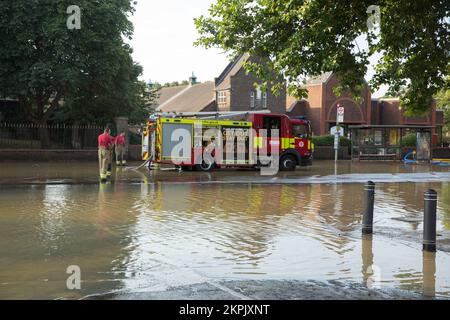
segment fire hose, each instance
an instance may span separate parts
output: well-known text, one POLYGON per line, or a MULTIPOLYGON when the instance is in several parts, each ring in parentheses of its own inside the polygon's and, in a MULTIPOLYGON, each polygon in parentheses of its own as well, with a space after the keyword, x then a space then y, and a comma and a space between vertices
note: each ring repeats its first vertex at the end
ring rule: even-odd
POLYGON ((148 163, 149 165, 150 159, 147 159, 144 163, 137 167, 128 167, 124 169, 129 170, 137 171, 141 169, 147 165, 148 163))
MULTIPOLYGON (((417 160, 410 159, 410 156, 414 156, 416 152, 412 151, 405 155, 404 159, 403 160, 405 164, 418 164, 417 160)), ((431 161, 430 163, 433 165, 443 166, 445 167, 450 166, 450 162, 444 161, 431 161)))

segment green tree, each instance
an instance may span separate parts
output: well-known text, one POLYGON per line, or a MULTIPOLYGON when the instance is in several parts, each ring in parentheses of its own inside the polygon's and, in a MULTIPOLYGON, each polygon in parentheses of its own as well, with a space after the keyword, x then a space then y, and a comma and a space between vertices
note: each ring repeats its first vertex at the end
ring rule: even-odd
POLYGON ((150 89, 151 88, 159 89, 163 87, 161 83, 157 82, 155 82, 149 81, 148 85, 150 89))
POLYGON ((437 109, 440 109, 444 111, 444 124, 443 131, 444 135, 448 134, 450 131, 450 89, 443 89, 437 93, 435 97, 437 106, 437 109))
MULTIPOLYGON (((264 59, 264 63, 247 63, 246 68, 256 76, 268 82, 276 83, 276 77, 282 74, 289 84, 289 92, 298 97, 307 96, 302 84, 306 77, 313 76, 329 71, 335 72, 342 79, 342 85, 336 89, 337 95, 348 89, 356 96, 360 91, 372 56, 376 53, 383 55, 376 65, 376 73, 371 84, 375 90, 383 84, 388 84, 393 93, 403 87, 407 89, 401 97, 401 104, 409 114, 422 114, 428 110, 433 96, 442 88, 448 86, 449 56, 449 13, 450 1, 410 0, 351 0, 347 1, 315 0, 218 0, 211 7, 208 15, 194 19, 200 36, 196 44, 211 47, 219 47, 234 55, 247 52, 264 59), (367 21, 373 18, 372 11, 367 9, 372 5, 377 5, 381 16, 379 28, 371 28, 367 21), (357 40, 363 37, 367 39, 367 49, 359 46, 357 40)), ((275 93, 282 85, 278 83, 274 88, 275 93)))
MULTIPOLYGON (((132 50, 123 40, 132 36, 133 26, 127 17, 134 12, 132 0, 101 1, 81 0, 75 1, 81 10, 81 29, 70 30, 67 26, 68 15, 67 8, 74 3, 69 0, 42 0, 38 1, 18 0, 12 1, 0 0, 0 33, 2 37, 2 44, 0 48, 0 95, 19 99, 20 104, 30 121, 44 125, 53 118, 74 117, 80 119, 102 119, 119 115, 127 115, 134 111, 136 106, 140 108, 142 103, 139 99, 143 84, 137 80, 143 68, 133 62, 131 56, 132 50)), ((44 130, 40 140, 45 144, 46 139, 44 130)))
MULTIPOLYGON (((182 86, 186 86, 190 84, 191 83, 187 80, 182 80, 181 82, 177 81, 169 82, 167 82, 162 85, 160 85, 157 81, 154 85, 158 84, 161 87, 171 87, 182 86)), ((197 82, 197 84, 199 83, 201 82, 197 82)))
POLYGON ((130 122, 141 123, 153 111, 154 101, 159 97, 159 87, 151 87, 143 81, 134 80, 130 82, 130 78, 135 79, 142 74, 142 67, 136 63, 132 65, 133 68, 130 74, 129 65, 124 63, 122 71, 117 74, 115 81, 109 88, 103 88, 102 91, 93 91, 89 89, 92 84, 87 82, 76 95, 70 97, 66 102, 66 106, 55 112, 53 118, 61 122, 66 122, 72 119, 89 123, 103 123, 110 122, 114 117, 122 115, 128 117, 130 122))

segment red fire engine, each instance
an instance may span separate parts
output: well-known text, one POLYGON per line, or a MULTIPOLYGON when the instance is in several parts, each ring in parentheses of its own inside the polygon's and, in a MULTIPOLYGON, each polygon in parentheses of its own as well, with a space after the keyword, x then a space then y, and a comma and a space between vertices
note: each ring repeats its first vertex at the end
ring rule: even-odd
POLYGON ((292 119, 287 116, 261 112, 241 112, 213 113, 205 112, 201 113, 163 114, 158 114, 150 118, 143 136, 143 159, 160 164, 173 164, 188 169, 192 168, 203 171, 209 171, 216 168, 233 167, 259 167, 269 165, 271 159, 276 159, 281 171, 292 171, 298 166, 307 166, 312 164, 313 149, 314 147, 311 141, 311 130, 309 121, 301 118, 292 119), (211 153, 205 152, 208 148, 213 149, 211 153))

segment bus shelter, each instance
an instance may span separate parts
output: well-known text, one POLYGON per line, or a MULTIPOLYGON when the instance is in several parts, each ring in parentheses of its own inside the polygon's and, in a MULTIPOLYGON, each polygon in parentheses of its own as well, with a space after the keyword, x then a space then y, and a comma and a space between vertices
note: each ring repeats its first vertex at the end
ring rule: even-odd
POLYGON ((400 160, 404 155, 405 150, 417 150, 417 160, 428 161, 432 158, 431 152, 432 150, 432 136, 433 126, 380 125, 356 125, 349 127, 352 143, 351 151, 352 159, 365 160, 400 160))

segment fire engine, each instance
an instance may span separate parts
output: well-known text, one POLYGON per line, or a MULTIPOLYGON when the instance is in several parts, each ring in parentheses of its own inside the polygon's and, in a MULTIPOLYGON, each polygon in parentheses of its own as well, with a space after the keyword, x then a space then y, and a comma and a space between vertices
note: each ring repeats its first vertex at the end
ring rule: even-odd
POLYGON ((217 168, 234 167, 259 167, 267 165, 267 159, 275 154, 280 171, 293 171, 298 166, 307 166, 312 165, 313 152, 314 146, 311 140, 311 131, 310 122, 303 118, 291 118, 286 115, 277 114, 262 111, 258 112, 224 112, 178 113, 158 113, 151 116, 142 135, 142 154, 143 160, 156 164, 174 164, 185 169, 193 169, 201 171, 209 171, 217 168), (210 157, 205 157, 205 151, 212 143, 214 147, 210 157), (184 147, 185 152, 178 150, 181 143, 184 147), (181 132, 185 132, 184 136, 180 136, 181 132), (232 157, 228 156, 231 150, 232 157), (229 145, 231 140, 234 145, 229 145))

